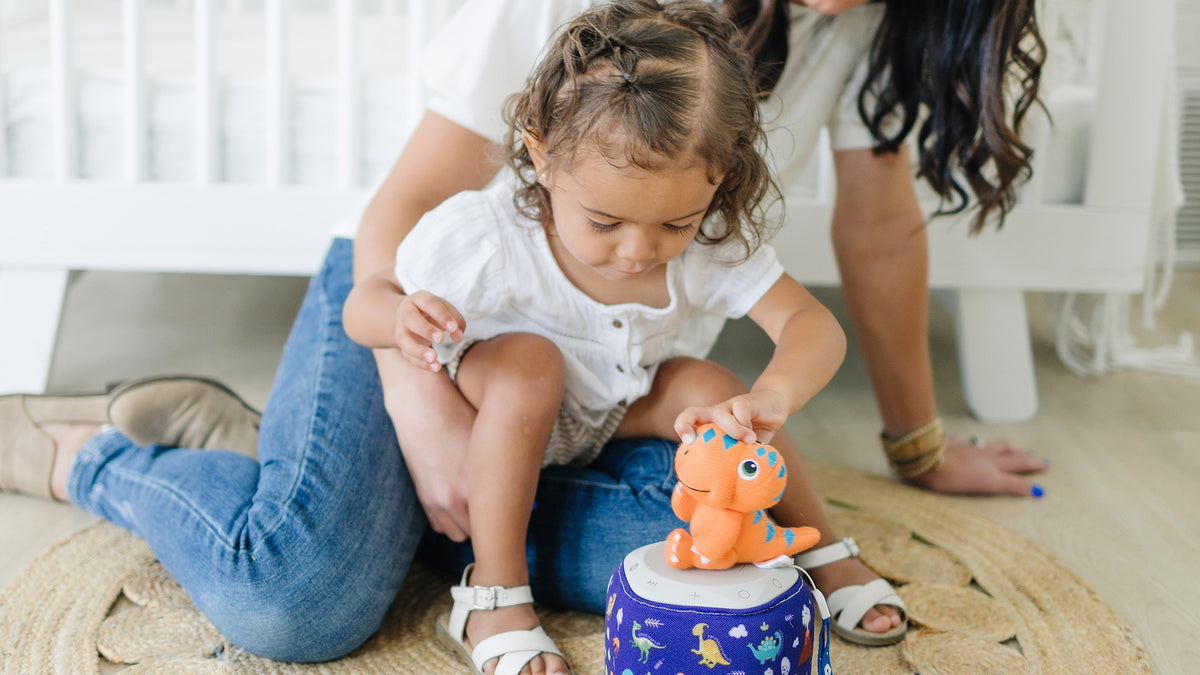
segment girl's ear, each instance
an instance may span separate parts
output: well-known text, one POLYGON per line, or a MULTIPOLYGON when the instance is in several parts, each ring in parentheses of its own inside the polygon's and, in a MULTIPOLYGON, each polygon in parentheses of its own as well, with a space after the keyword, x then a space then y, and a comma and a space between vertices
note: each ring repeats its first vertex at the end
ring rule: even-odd
POLYGON ((539 183, 543 180, 545 172, 547 168, 547 157, 544 148, 540 139, 535 132, 528 130, 522 131, 522 140, 529 154, 537 174, 539 183))

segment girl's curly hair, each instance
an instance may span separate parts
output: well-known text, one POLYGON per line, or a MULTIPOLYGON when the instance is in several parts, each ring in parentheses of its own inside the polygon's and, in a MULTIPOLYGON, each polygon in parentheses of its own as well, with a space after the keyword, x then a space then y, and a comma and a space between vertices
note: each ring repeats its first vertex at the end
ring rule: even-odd
POLYGON ((702 231, 696 236, 703 244, 733 239, 742 243, 748 256, 769 234, 765 197, 779 194, 760 151, 765 144, 749 55, 733 45, 734 25, 703 1, 622 0, 595 6, 564 27, 528 80, 524 90, 510 99, 506 108, 506 159, 520 181, 514 200, 521 213, 547 224, 551 217, 549 192, 541 185, 522 135, 527 132, 540 141, 552 166, 569 169, 585 143, 611 161, 651 169, 660 162, 692 154, 705 161, 710 182, 718 186, 706 216, 718 213, 725 224, 719 231, 702 231))

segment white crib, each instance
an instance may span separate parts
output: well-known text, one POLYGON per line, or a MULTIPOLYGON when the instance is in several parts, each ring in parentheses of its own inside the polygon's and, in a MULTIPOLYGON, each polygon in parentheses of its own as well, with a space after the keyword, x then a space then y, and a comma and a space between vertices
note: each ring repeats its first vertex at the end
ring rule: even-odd
MULTIPOLYGON (((71 273, 83 270, 307 275, 317 268, 333 223, 355 210, 368 195, 367 181, 381 174, 397 154, 425 102, 420 79, 413 74, 423 40, 458 3, 445 0, 356 0, 228 2, 209 0, 12 0, 0 5, 0 374, 0 392, 44 390, 71 273)), ((1159 159, 1169 53, 1160 36, 1171 29, 1168 4, 1097 0, 1087 78, 1064 89, 1047 91, 1052 110, 1083 110, 1083 123, 1057 130, 1041 142, 1038 172, 1002 231, 969 239, 963 220, 937 219, 930 225, 931 283, 955 315, 960 366, 969 406, 981 420, 1022 421, 1037 412, 1037 394, 1023 294, 1024 290, 1137 292, 1144 284, 1159 159), (1082 140, 1087 154, 1069 152, 1068 136, 1082 140), (1077 199, 1062 199, 1063 186, 1077 186, 1077 199)), ((788 186, 788 224, 775 241, 787 267, 805 284, 837 285, 838 278, 825 228, 797 225, 829 221, 832 189, 828 157, 818 160, 813 186, 788 186)))

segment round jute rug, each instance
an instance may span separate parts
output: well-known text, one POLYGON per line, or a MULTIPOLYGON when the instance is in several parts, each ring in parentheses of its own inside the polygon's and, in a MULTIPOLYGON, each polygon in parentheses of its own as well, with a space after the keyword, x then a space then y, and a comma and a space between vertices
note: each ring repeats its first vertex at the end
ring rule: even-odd
MULTIPOLYGON (((863 560, 895 583, 908 606, 912 627, 900 645, 881 648, 856 647, 835 638, 832 642, 834 670, 843 673, 1012 673, 1150 672, 1148 655, 1130 627, 1074 573, 1026 539, 937 496, 847 469, 815 461, 809 467, 840 531, 859 540, 863 560)), ((331 663, 304 665, 274 662, 249 654, 226 641, 198 612, 141 541, 108 523, 97 523, 54 545, 29 564, 0 594, 0 673, 330 673, 403 673, 434 675, 468 672, 466 668, 434 641, 433 620, 450 606, 448 588, 456 579, 416 565, 378 634, 346 658, 331 663)), ((578 675, 603 675, 603 621, 601 616, 539 608, 539 614, 578 675)))

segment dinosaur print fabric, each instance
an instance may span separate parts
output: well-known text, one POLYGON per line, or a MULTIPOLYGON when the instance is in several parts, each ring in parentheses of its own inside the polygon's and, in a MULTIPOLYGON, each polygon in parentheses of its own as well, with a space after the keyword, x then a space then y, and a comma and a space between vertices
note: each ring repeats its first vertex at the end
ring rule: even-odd
POLYGON ((665 604, 648 600, 633 592, 623 566, 617 569, 610 580, 605 625, 605 671, 607 675, 685 675, 710 673, 724 675, 808 675, 814 644, 821 627, 821 618, 816 615, 812 594, 802 577, 766 604, 741 610, 665 604))

